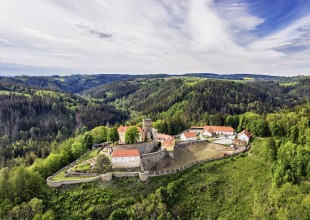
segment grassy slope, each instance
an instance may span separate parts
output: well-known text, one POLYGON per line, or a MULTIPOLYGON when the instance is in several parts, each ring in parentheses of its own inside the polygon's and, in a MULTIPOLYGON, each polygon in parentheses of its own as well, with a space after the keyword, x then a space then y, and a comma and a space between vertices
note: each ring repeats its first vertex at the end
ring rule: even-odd
POLYGON ((171 204, 167 204, 167 208, 174 217, 178 216, 182 219, 202 218, 203 219, 209 218, 230 219, 251 219, 255 217, 253 208, 254 204, 261 206, 264 201, 259 201, 255 198, 263 198, 267 193, 270 186, 271 178, 271 167, 259 159, 249 156, 235 159, 228 159, 196 166, 184 172, 167 176, 152 178, 145 182, 141 182, 136 178, 126 179, 128 178, 117 179, 108 184, 95 183, 73 186, 57 189, 51 194, 52 198, 49 199, 51 208, 60 213, 71 215, 70 213, 79 213, 82 215, 90 211, 94 205, 102 205, 105 209, 107 216, 116 208, 122 207, 118 203, 129 203, 123 206, 127 208, 134 204, 140 204, 141 193, 145 199, 147 195, 152 194, 161 186, 167 187, 168 184, 177 186, 170 200, 171 204), (66 201, 60 198, 67 198, 66 201))

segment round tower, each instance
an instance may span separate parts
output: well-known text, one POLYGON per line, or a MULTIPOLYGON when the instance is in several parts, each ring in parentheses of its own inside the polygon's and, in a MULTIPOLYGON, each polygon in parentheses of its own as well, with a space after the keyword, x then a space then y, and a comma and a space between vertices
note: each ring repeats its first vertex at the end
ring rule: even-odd
POLYGON ((152 135, 152 123, 151 119, 143 119, 143 141, 146 141, 153 138, 152 135))

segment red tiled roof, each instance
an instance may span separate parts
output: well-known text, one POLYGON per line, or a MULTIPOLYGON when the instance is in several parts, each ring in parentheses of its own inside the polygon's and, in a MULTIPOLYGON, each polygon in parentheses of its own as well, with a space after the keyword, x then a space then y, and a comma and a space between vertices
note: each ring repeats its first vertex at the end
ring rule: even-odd
MULTIPOLYGON (((128 128, 132 127, 131 126, 127 127, 128 126, 120 126, 118 129, 118 133, 125 133, 126 132, 128 128)), ((139 133, 142 133, 143 132, 142 128, 138 127, 139 133)))
POLYGON ((197 137, 197 134, 193 132, 185 132, 184 135, 186 138, 192 138, 197 137))
POLYGON ((163 134, 159 133, 158 136, 159 139, 164 139, 165 140, 169 138, 170 137, 172 136, 165 134, 163 134))
POLYGON ((205 125, 204 130, 208 130, 210 128, 215 132, 234 132, 234 129, 232 127, 222 126, 206 126, 205 125))
POLYGON ((205 130, 212 134, 214 131, 210 126, 208 129, 205 130))
POLYGON ((130 150, 114 150, 112 154, 112 157, 131 157, 140 156, 140 154, 138 150, 136 149, 132 149, 130 150))
POLYGON ((241 136, 239 135, 244 134, 249 138, 251 137, 251 133, 249 131, 245 130, 244 130, 238 135, 241 136))
POLYGON ((164 140, 161 144, 163 146, 170 146, 175 145, 175 138, 172 136, 167 135, 168 137, 168 138, 164 140))

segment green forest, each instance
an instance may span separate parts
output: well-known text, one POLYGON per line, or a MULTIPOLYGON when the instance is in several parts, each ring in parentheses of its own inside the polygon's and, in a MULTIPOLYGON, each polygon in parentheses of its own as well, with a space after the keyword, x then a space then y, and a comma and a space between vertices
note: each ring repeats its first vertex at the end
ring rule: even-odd
MULTIPOLYGON (((245 80, 233 79, 212 79, 201 76, 166 77, 161 75, 154 77, 108 78, 93 86, 73 91, 72 87, 62 84, 56 88, 57 76, 45 79, 48 83, 44 85, 38 85, 32 82, 38 79, 24 77, 0 80, 0 219, 310 219, 310 78, 305 77, 245 80), (46 185, 46 178, 85 153, 95 144, 107 141, 110 133, 120 124, 138 125, 143 117, 151 117, 154 126, 161 132, 169 134, 177 134, 193 125, 225 125, 232 126, 238 131, 248 129, 253 135, 250 152, 233 157, 198 165, 180 173, 159 177, 153 177, 143 183, 137 178, 117 178, 108 183, 99 182, 51 188, 46 185)), ((82 76, 75 76, 81 81, 88 81, 82 76)))

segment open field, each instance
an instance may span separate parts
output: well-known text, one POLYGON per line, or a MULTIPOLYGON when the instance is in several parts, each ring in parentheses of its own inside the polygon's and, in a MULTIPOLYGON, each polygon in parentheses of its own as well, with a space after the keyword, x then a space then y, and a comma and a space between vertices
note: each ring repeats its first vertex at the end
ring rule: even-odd
POLYGON ((31 96, 29 94, 16 92, 6 91, 1 90, 0 93, 0 95, 11 95, 12 94, 22 96, 26 96, 27 98, 31 98, 31 96))
POLYGON ((298 84, 298 82, 284 82, 286 83, 281 83, 278 85, 285 87, 294 86, 298 84))
POLYGON ((154 171, 175 169, 199 160, 209 159, 212 158, 216 157, 221 156, 225 153, 229 154, 235 152, 230 148, 222 145, 211 143, 205 142, 201 142, 199 143, 195 143, 191 145, 187 146, 183 148, 179 147, 175 147, 175 156, 170 165, 162 169, 160 169, 154 171))

